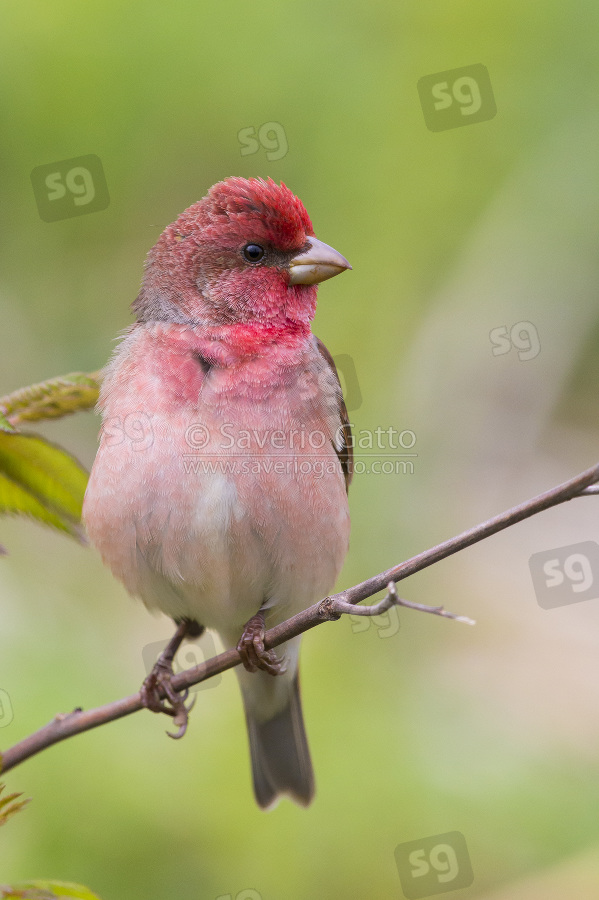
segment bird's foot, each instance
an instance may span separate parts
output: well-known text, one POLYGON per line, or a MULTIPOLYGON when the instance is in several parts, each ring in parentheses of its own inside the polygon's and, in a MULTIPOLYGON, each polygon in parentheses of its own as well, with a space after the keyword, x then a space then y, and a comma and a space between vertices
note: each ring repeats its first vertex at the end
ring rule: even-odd
POLYGON ((166 732, 171 738, 178 739, 183 737, 187 729, 189 714, 195 703, 195 697, 189 705, 185 705, 189 694, 188 688, 180 694, 172 687, 173 667, 173 660, 178 648, 186 635, 202 633, 192 628, 198 624, 184 620, 179 623, 174 636, 156 662, 152 670, 143 682, 140 693, 143 705, 150 710, 157 713, 163 713, 173 718, 173 723, 178 729, 177 733, 166 732))
POLYGON ((144 681, 141 688, 141 697, 143 705, 150 710, 157 713, 163 713, 173 718, 173 723, 179 730, 174 733, 169 731, 165 732, 171 737, 177 739, 183 737, 187 729, 189 714, 195 703, 195 697, 189 705, 185 704, 189 694, 188 689, 179 694, 172 686, 173 669, 171 664, 163 662, 159 659, 150 673, 144 681))
POLYGON ((240 654, 244 666, 247 671, 254 672, 259 669, 265 671, 274 676, 283 674, 287 667, 286 662, 278 657, 273 649, 267 650, 264 645, 265 621, 262 613, 258 613, 247 622, 241 637, 237 645, 237 649, 240 654))

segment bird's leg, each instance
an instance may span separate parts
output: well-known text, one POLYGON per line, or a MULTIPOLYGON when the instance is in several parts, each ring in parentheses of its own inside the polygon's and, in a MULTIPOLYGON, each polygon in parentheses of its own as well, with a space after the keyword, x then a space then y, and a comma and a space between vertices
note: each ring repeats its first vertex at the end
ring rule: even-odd
POLYGON ((246 623, 241 637, 237 645, 237 649, 240 654, 243 664, 247 671, 254 672, 259 669, 267 672, 273 676, 283 674, 286 670, 286 663, 276 655, 274 649, 266 650, 264 645, 265 625, 263 612, 259 612, 246 623))
POLYGON ((182 619, 177 625, 176 631, 154 665, 151 672, 144 681, 141 688, 141 697, 143 705, 153 712, 164 713, 172 717, 175 725, 180 729, 175 733, 167 732, 170 737, 177 739, 183 737, 186 731, 189 713, 195 702, 195 698, 187 707, 185 702, 189 693, 188 688, 180 694, 173 689, 171 681, 173 676, 173 660, 181 644, 186 637, 198 637, 204 629, 197 622, 186 619, 182 619))

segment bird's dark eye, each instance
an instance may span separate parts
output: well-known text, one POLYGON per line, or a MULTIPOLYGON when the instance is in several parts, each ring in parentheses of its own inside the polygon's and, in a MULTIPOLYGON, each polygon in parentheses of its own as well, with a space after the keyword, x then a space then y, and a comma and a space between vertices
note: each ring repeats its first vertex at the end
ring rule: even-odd
POLYGON ((250 262, 256 262, 262 259, 264 255, 264 249, 259 245, 252 243, 248 243, 243 249, 243 254, 246 259, 250 262))

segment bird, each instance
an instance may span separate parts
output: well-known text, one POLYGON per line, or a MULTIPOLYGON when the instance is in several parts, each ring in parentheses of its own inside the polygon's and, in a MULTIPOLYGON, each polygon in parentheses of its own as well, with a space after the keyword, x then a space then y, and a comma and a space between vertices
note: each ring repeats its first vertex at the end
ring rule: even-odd
POLYGON ((172 643, 141 688, 144 706, 173 716, 181 734, 186 728, 188 707, 170 685, 174 652, 181 641, 211 628, 226 648, 237 648, 243 665, 236 666, 247 723, 255 799, 261 808, 271 809, 283 795, 305 807, 314 799, 315 783, 301 707, 298 671, 299 635, 272 651, 264 648, 264 632, 327 596, 335 585, 349 546, 350 520, 347 494, 352 475, 352 435, 338 374, 332 356, 311 330, 319 283, 352 268, 340 252, 316 238, 305 206, 283 182, 233 176, 219 182, 164 230, 146 259, 140 292, 131 306, 135 321, 126 329, 102 375, 98 406, 102 416, 99 445, 84 498, 83 519, 88 536, 115 577, 150 610, 164 613, 178 625, 172 643))

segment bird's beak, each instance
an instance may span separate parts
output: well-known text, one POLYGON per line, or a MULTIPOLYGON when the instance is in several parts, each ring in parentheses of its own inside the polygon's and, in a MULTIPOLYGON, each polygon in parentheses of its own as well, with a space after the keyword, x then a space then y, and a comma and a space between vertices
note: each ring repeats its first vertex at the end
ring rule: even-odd
POLYGON ((337 251, 328 245, 312 236, 308 238, 309 246, 305 251, 295 256, 289 263, 290 277, 289 283, 292 285, 301 284, 309 285, 318 283, 333 277, 345 270, 352 268, 348 261, 337 251))

